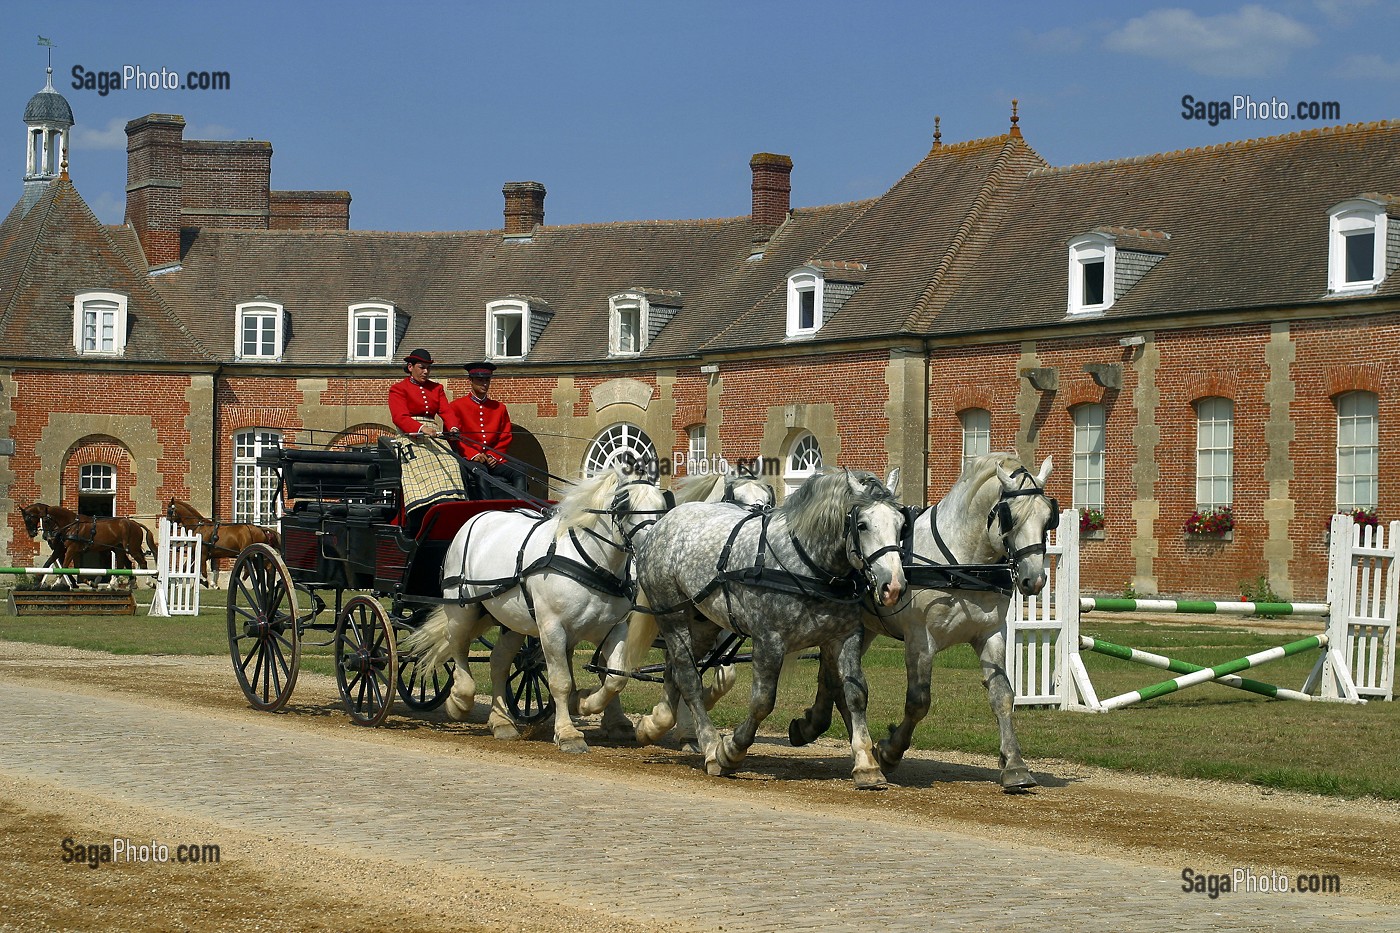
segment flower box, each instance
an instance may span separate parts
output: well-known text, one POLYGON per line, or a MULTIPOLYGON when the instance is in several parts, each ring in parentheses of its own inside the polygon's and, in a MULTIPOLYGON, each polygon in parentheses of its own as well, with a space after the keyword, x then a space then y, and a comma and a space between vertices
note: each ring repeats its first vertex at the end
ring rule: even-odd
POLYGON ((1184 532, 1189 536, 1206 536, 1221 538, 1233 532, 1235 522, 1232 507, 1227 506, 1195 510, 1184 523, 1184 532))

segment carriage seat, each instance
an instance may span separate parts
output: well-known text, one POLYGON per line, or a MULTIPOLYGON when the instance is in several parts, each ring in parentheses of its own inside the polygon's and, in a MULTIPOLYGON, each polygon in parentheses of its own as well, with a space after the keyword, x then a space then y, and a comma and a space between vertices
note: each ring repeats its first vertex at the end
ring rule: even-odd
POLYGON ((284 448, 259 460, 261 465, 273 466, 279 470, 284 486, 286 499, 368 499, 376 497, 380 466, 376 453, 368 450, 329 450, 284 448))

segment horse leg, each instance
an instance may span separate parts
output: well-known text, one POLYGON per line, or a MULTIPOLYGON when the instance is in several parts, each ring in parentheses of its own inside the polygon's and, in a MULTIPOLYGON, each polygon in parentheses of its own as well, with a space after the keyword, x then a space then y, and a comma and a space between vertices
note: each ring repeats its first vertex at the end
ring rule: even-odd
POLYGON ((681 700, 678 686, 668 667, 663 676, 664 698, 656 704, 651 712, 642 716, 634 726, 634 737, 637 742, 644 745, 654 743, 664 736, 675 726, 677 719, 677 709, 680 708, 681 700))
POLYGON ((914 625, 905 634, 906 691, 904 717, 898 725, 890 724, 888 737, 878 743, 876 754, 880 764, 886 771, 894 770, 910 746, 914 729, 927 715, 931 705, 931 668, 935 652, 930 631, 926 626, 914 625))
POLYGON ((748 714, 731 735, 722 738, 718 751, 718 762, 726 771, 736 768, 746 755, 755 738, 758 726, 772 711, 776 703, 777 684, 785 653, 781 639, 765 632, 753 637, 752 668, 753 681, 748 714))
POLYGON ((438 636, 455 662, 452 686, 444 705, 447 716, 455 721, 465 721, 474 709, 477 686, 470 670, 470 647, 474 639, 490 623, 482 618, 483 614, 479 606, 474 604, 466 606, 443 605, 441 617, 436 612, 430 615, 424 626, 437 625, 444 626, 438 636))
POLYGON ((874 754, 866 720, 868 691, 861 665, 864 644, 862 626, 857 626, 840 643, 838 655, 838 670, 847 707, 849 711, 851 744, 854 759, 853 776, 858 790, 884 789, 888 784, 874 754))
MULTIPOLYGON (((636 733, 631 721, 621 709, 620 694, 631 679, 624 674, 605 674, 600 685, 580 701, 580 715, 603 714, 602 727, 604 736, 610 740, 632 739, 636 733)), ((626 663, 625 625, 616 625, 609 633, 600 646, 606 666, 611 670, 622 670, 626 663)))
POLYGON ((503 740, 514 740, 520 737, 516 723, 505 700, 505 692, 509 684, 510 667, 524 643, 525 635, 502 626, 492 650, 490 664, 493 693, 488 723, 494 737, 503 740))
MULTIPOLYGON (((588 751, 587 743, 582 733, 573 722, 570 712, 570 702, 574 687, 571 660, 571 647, 564 627, 557 618, 538 618, 541 647, 546 659, 549 688, 555 703, 554 742, 562 751, 573 754, 580 754, 588 751)), ((542 616, 541 607, 537 605, 535 610, 542 616)))
POLYGON ((973 639, 973 646, 979 655, 991 707, 998 721, 1000 740, 1001 785, 1007 793, 1018 793, 1038 785, 1023 760, 1013 723, 1014 694, 1005 669, 1005 646, 1004 629, 998 628, 992 634, 973 639))
POLYGON ((809 744, 825 733, 831 726, 833 705, 840 690, 834 654, 825 646, 821 646, 816 693, 812 705, 806 709, 802 718, 791 719, 788 732, 790 744, 798 748, 809 744))
POLYGON ((705 771, 712 776, 720 776, 724 771, 719 759, 719 736, 704 706, 703 688, 691 642, 690 628, 682 616, 672 615, 669 620, 658 617, 658 623, 666 642, 667 654, 667 678, 674 681, 674 689, 668 683, 668 699, 676 689, 689 708, 696 729, 696 740, 704 759, 705 771))

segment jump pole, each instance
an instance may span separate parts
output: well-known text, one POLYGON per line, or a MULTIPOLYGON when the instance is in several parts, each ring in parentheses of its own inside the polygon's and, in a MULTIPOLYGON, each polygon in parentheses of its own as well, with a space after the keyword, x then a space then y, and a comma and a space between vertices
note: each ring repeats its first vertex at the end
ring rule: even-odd
MULTIPOLYGON (((1082 635, 1079 642, 1082 649, 1180 674, 1194 673, 1207 669, 1201 666, 1138 649, 1123 646, 1082 635)), ((1216 683, 1277 699, 1326 702, 1346 702, 1345 698, 1317 696, 1230 674, 1226 674, 1214 679, 1216 683)))
POLYGON ((1080 597, 1080 611, 1133 612, 1138 611, 1172 613, 1252 615, 1330 615, 1331 607, 1326 603, 1235 602, 1222 602, 1199 600, 1100 598, 1080 597))
POLYGON ((1187 687, 1210 681, 1248 669, 1257 665, 1312 649, 1325 647, 1328 643, 1328 635, 1321 634, 1263 651, 1210 668, 1204 668, 1161 683, 1106 699, 1101 702, 1099 709, 1105 711, 1121 708, 1144 700, 1150 700, 1187 687))

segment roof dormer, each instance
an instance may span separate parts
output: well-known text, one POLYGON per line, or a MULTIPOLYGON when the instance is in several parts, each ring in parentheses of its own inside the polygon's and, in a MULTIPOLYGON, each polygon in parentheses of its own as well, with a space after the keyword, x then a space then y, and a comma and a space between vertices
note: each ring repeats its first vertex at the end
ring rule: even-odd
POLYGON ((1328 256, 1328 291, 1333 294, 1371 291, 1386 278, 1390 227, 1385 202, 1376 196, 1361 196, 1338 204, 1328 211, 1329 225, 1328 256))
POLYGON ((486 356, 494 360, 520 360, 526 357, 553 315, 553 311, 544 301, 526 296, 514 295, 486 303, 486 356))

